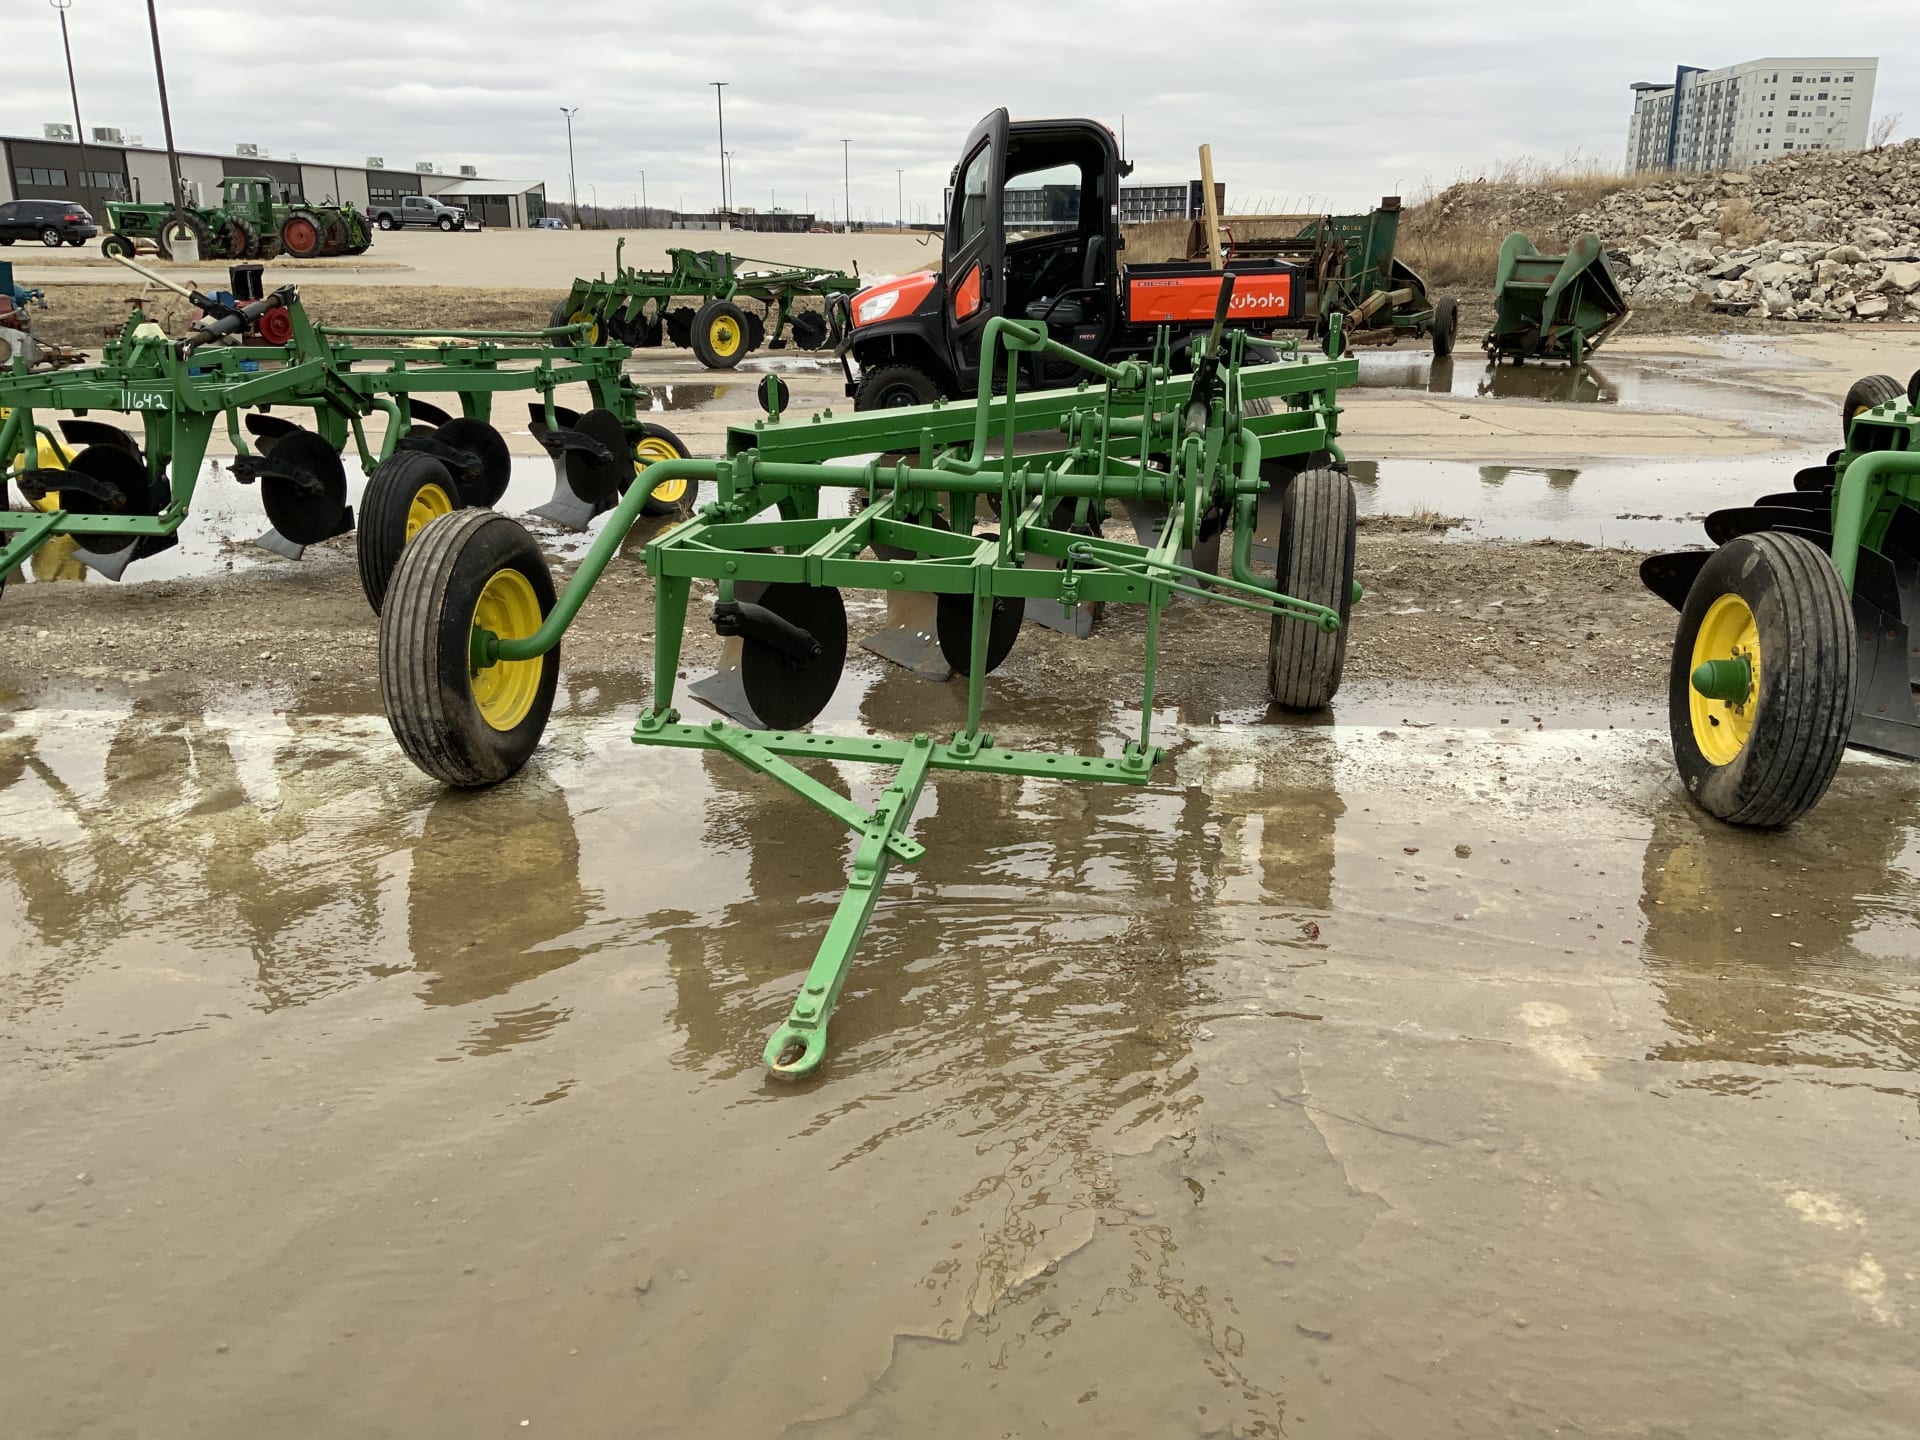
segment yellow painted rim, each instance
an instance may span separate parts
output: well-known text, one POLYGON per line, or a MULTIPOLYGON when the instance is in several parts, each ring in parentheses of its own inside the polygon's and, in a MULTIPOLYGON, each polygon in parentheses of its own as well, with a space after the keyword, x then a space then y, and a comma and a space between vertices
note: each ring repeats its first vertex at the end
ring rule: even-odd
POLYGON ((404 542, 411 543, 420 530, 433 520, 452 512, 455 507, 451 497, 444 488, 430 482, 421 486, 410 502, 405 521, 404 542))
POLYGON ((710 347, 719 357, 731 357, 739 350, 743 338, 742 327, 729 316, 721 315, 711 321, 708 335, 710 347))
POLYGON ((1737 594, 1724 594, 1714 601, 1704 617, 1694 639, 1689 675, 1706 661, 1745 658, 1752 668, 1753 687, 1745 701, 1733 703, 1707 698, 1689 685, 1690 722, 1695 743, 1706 761, 1716 766, 1727 766, 1741 753, 1749 740, 1758 706, 1762 673, 1759 634, 1756 620, 1747 602, 1737 594))
MULTIPOLYGON (((671 441, 659 436, 645 436, 634 447, 637 472, 658 461, 682 458, 682 452, 675 447, 671 441)), ((650 498, 665 504, 677 504, 686 496, 690 483, 684 476, 664 481, 649 491, 650 498)))
MULTIPOLYGON (((42 469, 66 469, 75 452, 71 451, 51 440, 44 434, 36 434, 36 448, 35 467, 42 469)), ((61 498, 58 492, 49 492, 41 498, 29 502, 32 508, 43 513, 50 513, 61 508, 61 498)), ((10 407, 0 407, 0 422, 10 418, 12 412, 10 407)))
MULTIPOLYGON (((476 706, 486 723, 497 731, 510 732, 528 717, 539 689, 544 657, 518 661, 498 661, 471 674, 471 691, 476 706)), ((504 569, 491 576, 477 600, 472 621, 473 628, 487 630, 500 639, 523 639, 538 630, 542 618, 538 599, 529 580, 517 570, 504 569)))
POLYGON ((569 324, 589 324, 588 338, 589 343, 597 345, 602 342, 602 324, 594 314, 585 310, 579 310, 570 315, 569 324))

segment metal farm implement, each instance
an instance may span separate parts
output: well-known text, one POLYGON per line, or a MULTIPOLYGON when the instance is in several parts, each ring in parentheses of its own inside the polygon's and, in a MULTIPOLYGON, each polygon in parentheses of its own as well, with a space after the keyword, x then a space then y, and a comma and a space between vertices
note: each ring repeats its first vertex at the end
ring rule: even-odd
MULTIPOLYGON (((215 425, 223 425, 233 445, 235 478, 258 487, 270 528, 259 543, 288 557, 355 528, 342 453, 350 440, 367 475, 356 542, 363 589, 377 611, 401 549, 426 521, 458 508, 497 504, 511 477, 508 442, 488 420, 494 394, 528 392, 531 431, 556 461, 554 497, 534 512, 575 529, 614 505, 647 463, 688 453, 671 432, 637 419, 646 397, 623 373, 626 348, 591 344, 579 328, 551 332, 374 330, 314 325, 292 286, 263 293, 258 265, 233 268, 232 291, 209 297, 140 271, 192 300, 204 316, 184 338, 172 339, 136 309, 97 365, 53 373, 0 372, 0 478, 11 479, 31 509, 0 509, 0 578, 59 537, 72 537, 76 559, 114 580, 134 561, 172 547, 189 514, 215 425), (594 407, 581 414, 553 403, 556 389, 584 383, 594 407), (49 425, 55 415, 95 417, 104 412, 138 418, 138 432, 95 418, 60 418, 57 437, 49 425), (458 417, 421 398, 430 394, 458 396, 458 417), (384 416, 384 433, 370 443, 365 421, 384 416), (308 426, 269 410, 310 411, 308 426)), ((694 499, 685 480, 672 480, 638 498, 649 514, 665 513, 694 499)))
MULTIPOLYGON (((982 365, 1004 368, 1004 395, 844 415, 770 419, 731 430, 725 459, 664 461, 657 473, 716 486, 713 501, 645 546, 656 604, 653 692, 631 735, 637 744, 721 751, 839 819, 859 837, 850 877, 790 1015, 766 1043, 764 1062, 778 1076, 803 1076, 821 1064, 833 1011, 889 870, 925 853, 907 831, 932 771, 1145 785, 1164 754, 1151 731, 1161 611, 1178 595, 1241 607, 1268 621, 1270 687, 1282 705, 1323 707, 1338 684, 1354 583, 1354 500, 1336 442, 1337 387, 1357 380, 1354 361, 1287 354, 1272 364, 1243 364, 1245 335, 1222 332, 1233 281, 1227 278, 1213 328, 1177 358, 1165 332, 1153 355, 1106 365, 1048 337, 1044 324, 996 317, 983 333, 982 365), (986 679, 1013 647, 1029 599, 1072 608, 1095 603, 1146 605, 1148 620, 1139 734, 1118 755, 1006 749, 981 728, 986 679), (940 645, 967 686, 965 727, 949 739, 850 737, 808 731, 839 683, 849 638, 842 586, 933 597, 940 645), (731 718, 693 724, 674 707, 693 581, 714 582, 713 624, 737 662, 718 687, 731 718), (793 763, 807 759, 892 766, 892 780, 872 807, 856 805, 793 763), (1022 393, 1018 376, 1034 356, 1071 363, 1100 383, 1022 393), (1276 573, 1255 573, 1255 508, 1277 489, 1282 516, 1276 573), (1161 517, 1150 542, 1117 543, 1098 524, 1112 501, 1161 517), (1229 575, 1182 561, 1231 527, 1229 575), (824 502, 835 489, 865 502, 849 517, 824 502), (998 508, 997 530, 975 533, 982 499, 998 508)), ((537 747, 555 692, 560 641, 641 511, 629 493, 558 596, 534 539, 507 518, 468 511, 432 522, 402 557, 381 623, 381 686, 390 724, 405 753, 425 772, 453 786, 491 785, 518 770, 537 747)))
POLYGON ((1793 476, 1793 488, 1706 516, 1705 529, 1718 548, 1651 556, 1641 564, 1641 581, 1680 612, 1670 669, 1669 716, 1674 755, 1689 796, 1717 819, 1748 826, 1781 826, 1806 812, 1825 794, 1848 745, 1920 761, 1920 444, 1920 375, 1918 370, 1904 387, 1887 375, 1866 376, 1851 387, 1842 404, 1843 448, 1793 476))
POLYGON ((636 348, 659 346, 664 338, 693 351, 705 367, 731 369, 747 354, 763 346, 812 350, 836 348, 844 331, 844 299, 861 288, 857 274, 753 260, 722 252, 669 248, 670 271, 643 271, 623 265, 624 238, 616 243, 615 274, 577 281, 552 313, 552 324, 589 324, 596 339, 603 335, 636 348), (803 299, 821 300, 820 310, 796 308, 803 299), (671 304, 682 298, 699 299, 698 307, 671 304))

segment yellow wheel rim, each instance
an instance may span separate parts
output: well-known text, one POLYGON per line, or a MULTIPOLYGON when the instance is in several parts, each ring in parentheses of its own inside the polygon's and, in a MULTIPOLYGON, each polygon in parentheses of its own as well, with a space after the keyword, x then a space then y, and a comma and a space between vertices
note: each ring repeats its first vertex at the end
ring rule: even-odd
MULTIPOLYGON (((522 661, 500 661, 471 673, 471 693, 482 718, 496 731, 507 732, 517 727, 531 711, 540 686, 544 656, 522 661)), ((534 634, 543 620, 538 599, 529 580, 517 570, 504 569, 491 576, 476 602, 472 623, 473 629, 483 629, 502 639, 520 639, 534 634)))
POLYGON ((574 325, 587 324, 591 327, 588 332, 589 343, 597 345, 602 342, 602 325, 598 318, 590 312, 581 310, 573 313, 569 318, 569 323, 574 325))
MULTIPOLYGON (((670 441, 658 436, 646 436, 635 445, 636 473, 658 461, 682 458, 682 454, 670 441)), ((665 504, 677 504, 686 496, 690 483, 685 477, 663 481, 650 490, 650 498, 665 504)))
POLYGON ((420 530, 431 521, 452 512, 455 507, 451 498, 445 490, 436 484, 429 483, 422 486, 410 502, 405 521, 404 543, 411 543, 420 530))
POLYGON ((1714 601, 1703 619, 1694 639, 1689 674, 1707 661, 1744 658, 1751 667, 1752 686, 1746 698, 1734 703, 1705 697, 1689 685, 1690 722, 1694 740, 1703 757, 1714 766, 1727 766, 1741 753, 1749 739, 1757 709, 1762 675, 1759 633, 1756 620, 1746 601, 1737 594, 1724 594, 1714 601))
POLYGON ((712 321, 709 331, 709 345, 717 355, 723 358, 730 357, 738 351, 742 342, 742 328, 729 316, 718 316, 712 321))

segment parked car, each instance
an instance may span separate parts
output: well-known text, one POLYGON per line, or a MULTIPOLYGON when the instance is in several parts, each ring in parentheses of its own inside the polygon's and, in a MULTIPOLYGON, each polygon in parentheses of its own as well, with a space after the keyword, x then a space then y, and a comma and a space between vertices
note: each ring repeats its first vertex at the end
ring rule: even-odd
POLYGON ((568 223, 556 216, 543 216, 533 222, 530 228, 563 231, 570 229, 568 223))
POLYGON ((49 247, 58 247, 62 242, 79 248, 99 233, 91 215, 84 207, 69 201, 20 200, 0 204, 0 245, 10 246, 17 240, 39 240, 49 247))
POLYGON ((370 207, 370 217, 381 230, 392 230, 405 227, 433 227, 449 233, 464 228, 466 218, 464 210, 445 204, 433 196, 409 194, 400 197, 399 203, 381 202, 370 207))

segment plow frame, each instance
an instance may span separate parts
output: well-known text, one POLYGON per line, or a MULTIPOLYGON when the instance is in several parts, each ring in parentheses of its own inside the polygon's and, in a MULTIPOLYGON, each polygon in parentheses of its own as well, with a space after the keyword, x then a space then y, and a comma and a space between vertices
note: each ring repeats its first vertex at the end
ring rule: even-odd
MULTIPOLYGON (((1254 572, 1250 555, 1264 459, 1328 455, 1339 462, 1337 388, 1358 381, 1353 359, 1304 358, 1295 346, 1276 364, 1243 365, 1244 333, 1222 336, 1223 298, 1212 336, 1196 350, 1193 375, 1173 375, 1170 337, 1164 328, 1152 359, 1103 364, 1047 337, 1044 326, 995 316, 983 334, 983 368, 1004 361, 1004 395, 797 421, 778 415, 731 431, 724 459, 661 461, 649 474, 714 481, 719 498, 646 545, 656 616, 653 692, 631 735, 636 744, 721 751, 838 819, 859 836, 848 883, 786 1021, 771 1034, 762 1057, 770 1074, 791 1079, 813 1073, 825 1056, 828 1024, 892 863, 914 864, 926 852, 906 831, 931 771, 1145 785, 1165 753, 1151 733, 1161 611, 1182 594, 1338 631, 1339 612, 1287 596, 1254 572), (778 581, 969 597, 972 623, 965 727, 947 739, 854 737, 684 721, 674 705, 693 580, 716 581, 720 606, 733 606, 739 585, 778 581), (981 728, 990 617, 995 596, 1047 597, 1067 607, 1097 601, 1149 607, 1138 734, 1115 755, 1008 749, 981 728), (1167 506, 1153 543, 1127 544, 1056 525, 1065 501, 1079 523, 1114 499, 1167 506), (893 777, 874 806, 859 807, 794 764, 803 758, 894 766, 893 777), (1231 514, 1234 533, 1229 577, 1180 563, 1208 518, 1231 514), (1075 388, 1020 392, 1021 357, 1031 353, 1073 362, 1092 378, 1075 388), (822 516, 822 492, 835 488, 863 493, 867 504, 851 517, 822 516), (998 534, 973 533, 981 498, 998 498, 998 534), (1043 433, 1059 442, 1036 451, 1018 445, 1043 433), (881 450, 914 458, 848 461, 881 450), (1027 555, 1051 558, 1053 568, 1026 568, 1027 555), (874 545, 910 558, 867 557, 874 545)), ((640 513, 638 495, 628 493, 535 633, 510 640, 475 629, 472 667, 531 659, 554 648, 640 513)))
POLYGON ((575 280, 563 305, 567 315, 603 316, 615 338, 634 336, 651 302, 655 324, 663 323, 670 302, 677 298, 695 297, 703 304, 713 300, 750 300, 760 304, 766 316, 766 345, 781 349, 798 299, 852 295, 862 287, 856 272, 751 259, 728 252, 670 248, 671 270, 651 272, 623 264, 624 238, 616 241, 614 274, 575 280))
POLYGON ((283 291, 292 333, 285 345, 243 344, 191 349, 165 337, 136 310, 97 366, 48 373, 0 372, 0 407, 12 411, 0 425, 0 482, 34 468, 43 438, 59 453, 68 446, 39 417, 48 412, 139 415, 149 485, 166 485, 167 499, 152 515, 0 509, 0 578, 59 535, 134 538, 136 542, 169 540, 187 520, 215 425, 223 422, 238 459, 253 455, 242 432, 241 412, 279 407, 313 412, 313 429, 338 452, 351 440, 367 473, 392 454, 411 424, 411 396, 428 393, 457 394, 464 417, 487 421, 495 393, 538 392, 550 431, 559 428, 553 397, 557 387, 585 382, 595 401, 632 427, 646 395, 623 372, 626 347, 587 344, 583 326, 541 331, 413 331, 315 326, 291 289, 283 291), (369 445, 363 421, 378 411, 388 422, 378 446, 369 445))

